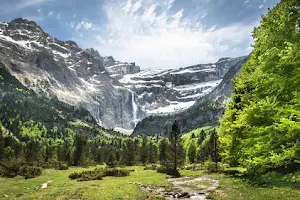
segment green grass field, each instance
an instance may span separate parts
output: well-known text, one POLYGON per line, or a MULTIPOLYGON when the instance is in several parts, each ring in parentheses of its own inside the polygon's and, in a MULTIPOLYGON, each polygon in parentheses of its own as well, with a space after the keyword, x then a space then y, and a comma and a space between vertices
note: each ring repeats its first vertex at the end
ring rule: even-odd
MULTIPOLYGON (((142 190, 135 184, 129 182, 136 182, 155 187, 171 187, 166 178, 169 176, 150 170, 143 170, 144 167, 126 167, 126 169, 132 169, 136 170, 126 177, 105 177, 101 180, 81 182, 75 180, 71 180, 67 177, 73 172, 79 172, 83 170, 87 170, 87 168, 71 168, 65 171, 51 170, 44 170, 41 176, 31 179, 26 180, 22 177, 8 178, 4 178, 0 177, 0 199, 54 199, 58 200, 67 199, 86 199, 117 200, 126 199, 130 200, 161 199, 161 197, 155 196, 151 196, 142 190), (45 183, 50 180, 47 188, 41 190, 41 184, 45 183)), ((180 173, 184 176, 193 176, 197 177, 204 174, 213 178, 219 180, 220 186, 218 189, 210 194, 211 199, 246 200, 276 200, 284 199, 293 200, 300 199, 300 187, 298 183, 290 184, 278 184, 284 182, 281 180, 277 180, 278 182, 264 187, 254 186, 238 178, 233 178, 227 175, 219 174, 206 174, 202 171, 181 170, 180 173)), ((199 181, 197 185, 207 185, 207 183, 199 181)))
POLYGON ((147 199, 147 194, 139 189, 137 185, 128 183, 131 182, 138 182, 147 185, 153 185, 154 187, 165 186, 169 185, 166 179, 166 175, 157 173, 151 170, 143 170, 143 167, 131 167, 125 169, 135 169, 135 171, 130 173, 130 176, 124 177, 104 177, 103 180, 99 180, 82 182, 78 182, 75 180, 71 180, 67 177, 73 172, 79 172, 87 168, 71 168, 65 171, 51 170, 44 170, 41 176, 31 179, 26 180, 22 177, 8 178, 0 178, 0 199, 15 199, 16 197, 19 199, 74 199, 101 199, 105 200, 118 199, 147 199), (51 181, 46 189, 41 189, 41 184, 48 182, 46 181, 51 181))
MULTIPOLYGON (((221 174, 210 175, 219 181, 220 187, 215 191, 214 191, 209 195, 211 199, 222 200, 300 200, 300 186, 299 182, 297 183, 293 183, 288 181, 286 182, 282 180, 276 180, 274 179, 272 183, 263 186, 259 186, 251 184, 249 182, 242 179, 236 178, 221 174)), ((281 176, 284 177, 286 176, 281 176)))

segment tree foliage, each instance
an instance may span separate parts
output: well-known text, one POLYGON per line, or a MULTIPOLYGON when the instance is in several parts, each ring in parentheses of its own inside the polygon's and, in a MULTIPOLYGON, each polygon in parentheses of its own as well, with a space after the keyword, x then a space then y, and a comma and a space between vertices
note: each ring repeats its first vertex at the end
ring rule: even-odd
POLYGON ((241 165, 247 168, 250 172, 261 173, 271 170, 275 170, 280 171, 284 169, 288 171, 298 170, 300 166, 300 99, 300 20, 300 1, 296 0, 283 0, 272 9, 266 16, 262 16, 260 26, 254 29, 253 36, 255 42, 253 51, 247 64, 244 65, 242 71, 234 81, 234 93, 232 96, 232 101, 228 104, 225 114, 221 119, 220 134, 220 139, 222 151, 222 158, 233 166, 241 165))

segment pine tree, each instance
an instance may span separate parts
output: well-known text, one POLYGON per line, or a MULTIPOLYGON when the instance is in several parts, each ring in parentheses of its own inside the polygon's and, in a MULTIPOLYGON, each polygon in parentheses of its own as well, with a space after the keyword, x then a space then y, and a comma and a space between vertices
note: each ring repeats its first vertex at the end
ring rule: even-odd
POLYGON ((141 161, 143 165, 145 165, 148 159, 148 154, 147 143, 147 139, 145 138, 143 138, 142 145, 140 151, 140 161, 141 161))
POLYGON ((158 145, 159 157, 158 155, 160 163, 160 164, 165 165, 165 163, 167 159, 167 155, 168 143, 167 139, 163 138, 164 139, 161 139, 158 145))
POLYGON ((107 165, 111 168, 112 168, 116 166, 116 159, 115 152, 112 148, 108 157, 107 165))
POLYGON ((84 135, 80 134, 76 134, 75 137, 75 142, 74 140, 75 145, 74 160, 74 164, 77 165, 81 165, 85 164, 85 158, 84 154, 85 152, 85 148, 87 144, 87 137, 84 135))
POLYGON ((215 129, 213 129, 210 134, 209 147, 210 151, 210 155, 212 159, 212 160, 215 164, 215 169, 218 170, 218 165, 219 157, 218 150, 219 152, 218 145, 218 135, 215 129))
POLYGON ((195 163, 196 153, 196 146, 194 142, 192 141, 191 140, 188 150, 188 156, 190 163, 195 163))
POLYGON ((198 143, 199 147, 201 145, 205 138, 205 133, 203 129, 202 129, 199 136, 198 143))
POLYGON ((178 121, 175 121, 172 126, 172 130, 171 131, 169 141, 170 139, 170 152, 169 157, 170 155, 170 160, 171 166, 167 166, 166 168, 170 168, 171 175, 179 175, 178 169, 177 168, 184 163, 184 152, 183 145, 181 139, 180 130, 178 121))

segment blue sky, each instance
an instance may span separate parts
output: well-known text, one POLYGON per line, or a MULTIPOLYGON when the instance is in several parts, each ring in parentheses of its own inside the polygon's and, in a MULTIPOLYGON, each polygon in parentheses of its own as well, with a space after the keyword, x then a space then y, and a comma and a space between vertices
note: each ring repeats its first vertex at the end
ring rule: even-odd
POLYGON ((0 0, 0 21, 8 22, 17 17, 21 17, 36 21, 49 34, 61 40, 73 40, 84 48, 92 47, 98 50, 101 55, 105 56, 112 55, 118 60, 131 62, 135 62, 143 68, 177 68, 200 63, 216 62, 220 57, 235 57, 249 54, 251 50, 250 46, 253 42, 251 35, 253 28, 258 25, 262 14, 266 14, 268 8, 272 8, 280 0, 0 0))

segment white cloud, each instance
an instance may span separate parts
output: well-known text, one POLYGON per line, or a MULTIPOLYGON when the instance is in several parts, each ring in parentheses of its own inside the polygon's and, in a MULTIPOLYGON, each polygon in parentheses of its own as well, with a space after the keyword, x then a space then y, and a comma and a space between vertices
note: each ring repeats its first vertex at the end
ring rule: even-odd
MULTIPOLYGON (((95 39, 91 43, 81 40, 85 46, 91 46, 96 47, 102 55, 113 55, 116 59, 126 61, 134 61, 143 68, 176 68, 199 63, 205 63, 217 61, 220 57, 227 56, 240 56, 237 52, 241 54, 245 54, 244 49, 252 43, 251 33, 255 24, 234 24, 224 27, 213 26, 208 28, 203 24, 198 21, 194 21, 184 16, 184 9, 174 11, 173 4, 175 0, 145 0, 134 1, 128 0, 124 3, 116 2, 109 2, 104 6, 104 10, 107 16, 107 26, 98 31, 94 31, 93 35, 95 39), (234 47, 236 50, 233 54, 234 47), (155 11, 160 10, 160 12, 155 11)), ((76 28, 78 30, 83 27, 82 21, 76 28)))
POLYGON ((264 4, 261 5, 260 4, 258 8, 260 9, 264 7, 264 4))
POLYGON ((58 20, 62 19, 62 13, 60 11, 58 14, 57 12, 56 19, 58 20))
POLYGON ((87 30, 91 28, 92 28, 93 24, 88 22, 82 21, 79 23, 78 24, 76 27, 76 31, 78 31, 82 28, 83 28, 87 30))
POLYGON ((42 9, 38 8, 40 9, 37 9, 37 11, 38 17, 43 18, 44 18, 44 11, 43 13, 42 9))
POLYGON ((74 18, 76 18, 76 15, 71 16, 74 18))
POLYGON ((207 11, 205 11, 201 16, 200 18, 203 19, 204 18, 208 15, 207 11))
POLYGON ((26 15, 22 17, 24 18, 32 21, 39 22, 43 21, 45 19, 44 16, 36 15, 26 15))
POLYGON ((76 27, 75 26, 75 22, 73 21, 69 23, 67 21, 66 25, 72 28, 76 27))
POLYGON ((244 0, 244 4, 249 4, 250 2, 250 0, 246 0, 245 2, 244 0))
POLYGON ((54 12, 53 11, 49 11, 51 12, 48 12, 48 16, 53 16, 54 12))
POLYGON ((5 2, 1 2, 0 11, 0 12, 5 13, 10 13, 15 12, 19 10, 34 6, 42 5, 51 2, 53 2, 53 0, 20 0, 15 4, 11 4, 10 1, 5 2))

